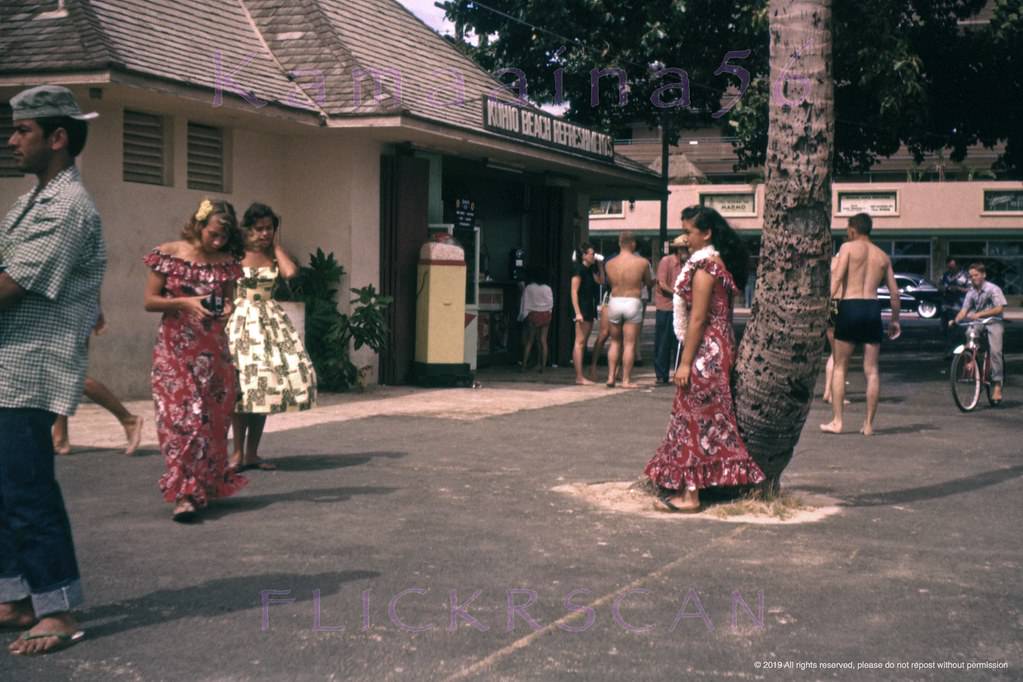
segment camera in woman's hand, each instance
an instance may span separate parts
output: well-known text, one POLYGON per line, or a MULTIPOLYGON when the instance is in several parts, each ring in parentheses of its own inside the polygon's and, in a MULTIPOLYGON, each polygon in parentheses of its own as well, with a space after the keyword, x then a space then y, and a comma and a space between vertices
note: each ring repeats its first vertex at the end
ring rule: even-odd
POLYGON ((201 301, 201 305, 212 313, 213 315, 218 317, 224 314, 224 297, 219 294, 217 291, 212 292, 201 301))

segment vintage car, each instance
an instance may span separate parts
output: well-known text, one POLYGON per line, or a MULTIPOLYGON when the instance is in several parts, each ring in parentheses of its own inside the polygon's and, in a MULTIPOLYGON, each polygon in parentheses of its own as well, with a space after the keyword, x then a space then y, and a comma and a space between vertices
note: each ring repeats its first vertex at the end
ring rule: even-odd
MULTIPOLYGON (((941 305, 941 293, 935 285, 922 276, 910 273, 895 273, 896 282, 899 289, 900 306, 901 312, 915 311, 919 317, 927 319, 933 318, 939 313, 941 305)), ((887 286, 882 286, 877 288, 877 296, 883 309, 890 309, 890 293, 887 286)))

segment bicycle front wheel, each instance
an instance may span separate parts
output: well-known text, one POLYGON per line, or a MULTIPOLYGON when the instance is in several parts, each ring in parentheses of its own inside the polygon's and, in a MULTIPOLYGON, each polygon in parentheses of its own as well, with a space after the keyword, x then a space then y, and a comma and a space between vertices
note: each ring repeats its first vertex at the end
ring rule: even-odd
POLYGON ((974 353, 968 350, 956 355, 953 359, 950 374, 950 381, 953 398, 958 408, 964 412, 972 411, 979 402, 981 386, 981 372, 977 364, 978 359, 974 353))

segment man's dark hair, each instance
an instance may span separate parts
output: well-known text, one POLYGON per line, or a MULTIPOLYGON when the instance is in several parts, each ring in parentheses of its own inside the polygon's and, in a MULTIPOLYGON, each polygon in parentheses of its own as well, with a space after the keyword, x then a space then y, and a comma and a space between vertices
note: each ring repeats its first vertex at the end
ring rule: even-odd
POLYGON ((956 263, 956 259, 954 257, 950 257, 946 259, 946 267, 950 264, 956 263))
POLYGON ((681 213, 681 217, 682 221, 687 221, 691 220, 700 212, 701 206, 699 205, 692 205, 683 209, 681 213))
POLYGON ((594 247, 591 243, 587 241, 582 241, 579 246, 579 252, 580 256, 585 255, 585 253, 591 249, 594 249, 594 247))
POLYGON ((854 229, 858 233, 862 235, 869 236, 872 230, 872 218, 866 213, 859 213, 849 218, 849 226, 854 229))
POLYGON ((982 274, 986 276, 986 268, 983 262, 979 262, 970 263, 969 270, 976 270, 982 274))
POLYGON ((62 117, 46 117, 34 119, 40 127, 47 138, 60 128, 64 128, 68 136, 68 152, 72 158, 77 158, 84 148, 88 137, 88 123, 64 116, 62 117))

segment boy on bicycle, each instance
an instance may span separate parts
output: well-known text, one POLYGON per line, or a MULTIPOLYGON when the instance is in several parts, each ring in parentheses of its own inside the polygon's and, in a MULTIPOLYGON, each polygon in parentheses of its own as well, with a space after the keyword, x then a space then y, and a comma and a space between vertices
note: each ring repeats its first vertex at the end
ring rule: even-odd
POLYGON ((966 295, 962 308, 953 320, 949 322, 949 326, 960 323, 963 319, 974 320, 990 318, 994 320, 986 325, 991 362, 991 377, 992 385, 991 402, 996 405, 1001 403, 1003 397, 1002 390, 1004 361, 1002 351, 1004 326, 1002 321, 1006 299, 1000 287, 986 280, 986 270, 983 263, 976 262, 969 265, 969 274, 971 285, 966 295))

